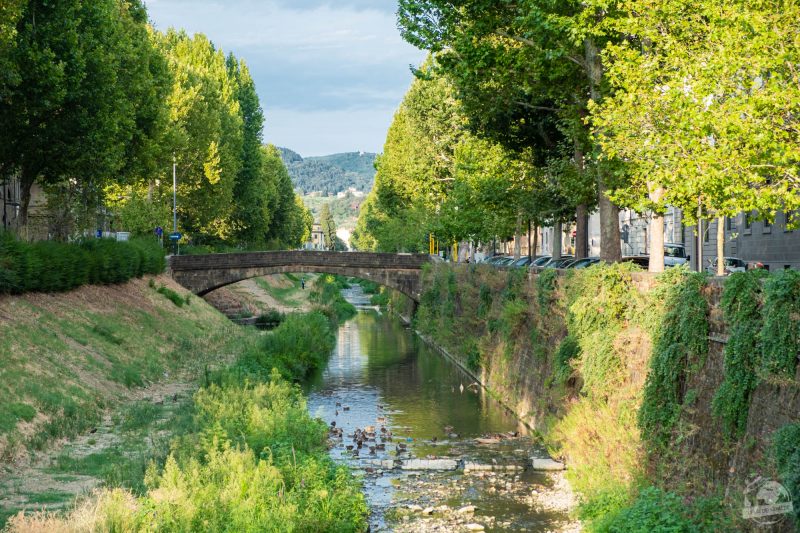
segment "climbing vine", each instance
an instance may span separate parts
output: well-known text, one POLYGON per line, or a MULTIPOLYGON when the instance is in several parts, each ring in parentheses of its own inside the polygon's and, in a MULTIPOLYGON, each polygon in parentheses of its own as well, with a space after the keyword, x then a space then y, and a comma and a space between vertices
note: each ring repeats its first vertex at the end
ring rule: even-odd
POLYGON ((540 309, 546 309, 550 303, 555 289, 555 285, 557 277, 557 271, 554 269, 545 269, 536 276, 536 290, 537 302, 540 309))
POLYGON ((722 299, 722 308, 729 330, 729 338, 725 348, 724 359, 724 378, 712 402, 713 413, 720 418, 726 435, 732 439, 740 437, 745 430, 751 396, 758 383, 757 369, 760 361, 762 318, 760 310, 760 301, 763 278, 769 274, 761 269, 748 272, 732 274, 725 283, 722 299))
POLYGON ((792 270, 784 270, 768 278, 764 283, 764 289, 763 328, 761 332, 761 342, 763 351, 762 368, 765 373, 794 378, 796 370, 798 354, 800 350, 800 272, 792 270))
POLYGON ((576 366, 584 381, 583 392, 590 396, 605 397, 617 386, 622 378, 622 370, 623 364, 614 346, 614 342, 624 325, 634 292, 631 275, 637 268, 628 262, 610 265, 602 265, 588 269, 573 277, 567 282, 567 299, 569 304, 567 322, 569 334, 575 338, 580 348, 580 358, 576 360, 576 366))
MULTIPOLYGON (((800 501, 800 424, 789 424, 779 429, 773 436, 771 454, 779 475, 781 483, 787 488, 794 502, 800 501)), ((800 506, 794 505, 794 516, 795 524, 800 526, 800 506)))
POLYGON ((572 375, 574 370, 571 362, 580 355, 580 347, 574 336, 567 335, 560 344, 554 358, 554 366, 553 377, 555 382, 562 385, 566 383, 572 375))
POLYGON ((671 433, 679 417, 685 398, 685 385, 690 369, 702 365, 708 353, 708 305, 702 293, 707 281, 704 275, 690 273, 686 270, 676 268, 664 273, 659 279, 659 284, 651 295, 651 302, 661 302, 662 316, 653 338, 653 347, 649 370, 644 389, 642 404, 639 413, 639 426, 647 443, 665 446, 669 444, 671 433))

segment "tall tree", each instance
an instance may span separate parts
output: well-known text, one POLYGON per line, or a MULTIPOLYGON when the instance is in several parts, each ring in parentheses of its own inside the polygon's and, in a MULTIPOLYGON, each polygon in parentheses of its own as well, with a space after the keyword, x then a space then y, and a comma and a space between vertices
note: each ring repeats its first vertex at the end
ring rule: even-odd
MULTIPOLYGON (((800 64, 800 52, 796 44, 796 23, 800 7, 777 0, 750 2, 734 0, 639 0, 623 2, 626 14, 619 29, 630 38, 609 48, 609 80, 616 93, 593 111, 593 122, 606 154, 628 161, 633 185, 616 193, 620 200, 660 214, 668 204, 682 208, 687 223, 695 222, 698 208, 709 217, 717 218, 720 237, 724 238, 724 220, 743 211, 757 211, 760 217, 771 219, 779 208, 789 212, 800 207, 800 192, 797 187, 800 150, 797 140, 800 92, 796 65, 800 64)), ((720 246, 718 266, 724 268, 720 246)), ((655 225, 664 227, 656 216, 655 225)))
MULTIPOLYGON (((601 207, 601 225, 618 231, 618 216, 612 205, 604 203, 605 195, 595 191, 594 181, 602 185, 600 168, 593 163, 593 152, 584 123, 590 84, 581 46, 575 42, 575 30, 566 28, 580 12, 578 4, 544 1, 503 2, 495 0, 448 2, 436 0, 400 0, 399 21, 405 37, 411 43, 435 53, 434 67, 451 79, 473 130, 480 135, 501 143, 507 148, 518 151, 526 149, 534 164, 544 169, 552 158, 569 160, 577 168, 569 175, 581 178, 581 186, 567 189, 571 194, 561 198, 574 206, 573 218, 579 218, 580 242, 586 242, 586 219, 597 197, 601 207)), ((609 237, 604 246, 607 259, 619 257, 619 243, 609 237)))
POLYGON ((0 123, 4 124, 0 146, 0 173, 19 175, 22 187, 21 221, 26 224, 31 187, 36 182, 49 186, 64 184, 79 191, 86 205, 95 205, 101 200, 103 185, 125 170, 128 147, 153 134, 146 119, 156 99, 140 98, 147 91, 159 93, 159 83, 141 55, 150 57, 141 6, 138 2, 119 2, 115 0, 99 0, 95 2, 31 0, 24 4, 16 26, 16 36, 6 57, 13 75, 3 79, 0 102, 0 123))
POLYGON ((22 14, 24 5, 27 0, 8 0, 0 4, 0 99, 6 97, 2 91, 8 90, 9 85, 14 81, 17 75, 15 64, 10 56, 17 33, 17 23, 22 14))
POLYGON ((320 212, 320 225, 325 239, 326 245, 329 250, 334 250, 335 248, 337 237, 336 233, 337 229, 329 204, 326 203, 322 205, 320 212))
POLYGON ((234 233, 235 228, 232 220, 234 189, 242 165, 243 121, 236 98, 236 84, 229 74, 224 54, 219 50, 202 33, 190 38, 185 32, 170 29, 163 35, 158 36, 159 46, 169 61, 175 80, 168 101, 170 108, 169 136, 178 166, 178 211, 183 229, 195 235, 196 240, 220 240, 230 238, 234 233))
POLYGON ((255 84, 244 61, 237 60, 233 55, 229 55, 227 60, 229 75, 235 82, 235 94, 238 102, 243 124, 241 158, 241 167, 237 176, 233 192, 234 198, 234 210, 233 217, 236 230, 236 238, 246 246, 265 242, 272 217, 269 201, 277 194, 275 182, 265 169, 261 147, 264 121, 264 117, 255 88, 255 84))
POLYGON ((284 247, 295 248, 299 247, 308 240, 313 222, 313 216, 294 191, 290 177, 281 157, 280 151, 273 145, 262 147, 264 172, 274 184, 276 193, 270 200, 270 209, 273 214, 267 235, 267 239, 272 247, 284 247))

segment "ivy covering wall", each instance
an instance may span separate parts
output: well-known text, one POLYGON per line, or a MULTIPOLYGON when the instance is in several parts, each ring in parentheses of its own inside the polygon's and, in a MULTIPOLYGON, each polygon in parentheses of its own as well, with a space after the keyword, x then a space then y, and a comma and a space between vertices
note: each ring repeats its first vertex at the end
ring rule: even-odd
MULTIPOLYGON (((622 531, 636 520, 656 528, 673 523, 688 527, 677 531, 711 531, 737 527, 738 490, 726 491, 725 482, 735 482, 736 475, 711 479, 711 454, 716 460, 772 446, 752 436, 745 438, 751 401, 760 384, 796 387, 800 307, 800 275, 795 272, 735 274, 724 281, 718 310, 714 298, 720 291, 706 275, 675 268, 653 279, 637 272, 636 267, 617 263, 564 273, 548 270, 533 275, 523 270, 499 270, 479 265, 456 267, 442 265, 426 269, 417 327, 430 338, 448 349, 481 376, 491 391, 543 434, 552 454, 567 461, 569 481, 581 497, 580 513, 589 531, 622 531), (715 451, 691 448, 697 430, 722 434, 715 451), (712 428, 696 428, 698 410, 708 415, 712 428), (710 338, 713 323, 723 322, 724 333, 710 338), (691 505, 657 506, 656 501, 672 502, 691 501, 691 505), (713 344, 724 340, 728 339, 723 352, 709 350, 713 344), (706 460, 707 467, 692 462, 706 460)), ((773 467, 791 486, 800 476, 787 436, 773 467)))

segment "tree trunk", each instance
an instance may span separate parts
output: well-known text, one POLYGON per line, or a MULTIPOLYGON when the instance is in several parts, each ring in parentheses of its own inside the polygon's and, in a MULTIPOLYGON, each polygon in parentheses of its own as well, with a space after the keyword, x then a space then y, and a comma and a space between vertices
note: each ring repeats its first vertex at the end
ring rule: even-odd
MULTIPOLYGON (((588 256, 589 243, 588 234, 588 230, 589 216, 588 207, 585 203, 581 203, 576 208, 576 224, 575 247, 575 256, 577 260, 588 256)), ((585 172, 584 157, 584 153, 582 149, 576 142, 574 153, 574 162, 579 173, 585 172)))
MULTIPOLYGON (((606 183, 601 171, 598 171, 598 200, 601 235, 601 250, 600 254, 601 260, 608 263, 621 261, 621 251, 619 221, 619 210, 606 195, 606 183)), ((585 60, 590 91, 590 98, 596 103, 600 103, 602 96, 600 89, 604 73, 600 51, 592 38, 587 38, 584 43, 585 60)))
POLYGON ((605 189, 601 178, 599 178, 598 189, 599 216, 600 220, 601 240, 601 247, 600 256, 601 260, 607 263, 619 262, 622 256, 620 240, 619 211, 618 207, 612 203, 605 193, 605 189))
POLYGON ((725 240, 725 217, 723 216, 717 218, 717 276, 725 276, 724 246, 725 240))
POLYGON ((588 232, 589 216, 587 204, 581 204, 577 206, 576 213, 576 226, 575 249, 575 258, 578 259, 584 258, 588 256, 588 232))
POLYGON ((533 255, 531 248, 531 230, 532 226, 530 220, 528 220, 527 240, 528 250, 528 257, 532 259, 533 255))
POLYGON ((697 272, 703 272, 704 270, 703 261, 704 251, 703 247, 704 235, 703 229, 702 206, 699 199, 698 203, 697 224, 696 252, 697 260, 697 272))
POLYGON ((27 230, 29 209, 31 197, 31 191, 34 180, 30 179, 26 179, 22 178, 20 185, 20 206, 18 227, 21 235, 23 228, 27 230))
MULTIPOLYGON (((655 273, 663 272, 665 268, 664 259, 664 216, 653 211, 649 226, 650 242, 650 248, 649 271, 655 273)), ((651 191, 649 197, 654 203, 659 204, 663 197, 664 191, 663 187, 654 187, 651 191)))
POLYGON ((552 258, 553 260, 561 258, 562 254, 562 221, 558 221, 554 223, 553 228, 552 253, 552 258))
POLYGON ((535 260, 537 255, 538 239, 538 226, 534 226, 533 243, 533 248, 531 258, 532 256, 532 260, 535 260))
POLYGON ((515 234, 514 257, 515 261, 519 259, 521 255, 522 223, 522 215, 520 212, 517 216, 515 234))

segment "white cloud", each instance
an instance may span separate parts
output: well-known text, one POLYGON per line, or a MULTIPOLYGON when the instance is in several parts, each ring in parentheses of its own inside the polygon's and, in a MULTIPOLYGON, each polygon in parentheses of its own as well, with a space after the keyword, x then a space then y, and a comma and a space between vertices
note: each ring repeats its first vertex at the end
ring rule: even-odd
POLYGON ((376 152, 382 145, 393 113, 411 81, 410 64, 420 64, 425 54, 402 41, 396 26, 394 0, 230 0, 224 3, 217 0, 146 0, 150 15, 156 28, 181 27, 190 33, 202 32, 225 51, 231 51, 246 61, 255 80, 268 121, 265 137, 267 141, 294 149, 303 155, 320 155, 337 151, 367 150, 376 152))

